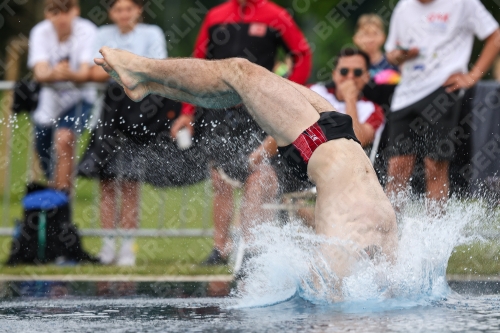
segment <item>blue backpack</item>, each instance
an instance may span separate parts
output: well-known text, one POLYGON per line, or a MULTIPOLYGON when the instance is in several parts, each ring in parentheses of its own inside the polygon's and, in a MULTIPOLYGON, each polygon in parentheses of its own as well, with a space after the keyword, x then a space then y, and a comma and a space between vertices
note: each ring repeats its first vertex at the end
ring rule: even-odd
POLYGON ((69 200, 66 193, 51 189, 38 186, 28 186, 28 192, 22 201, 24 212, 23 221, 16 226, 7 265, 26 264, 40 264, 54 262, 74 263, 83 262, 96 262, 98 261, 82 249, 80 237, 77 228, 71 221, 71 213, 69 200))

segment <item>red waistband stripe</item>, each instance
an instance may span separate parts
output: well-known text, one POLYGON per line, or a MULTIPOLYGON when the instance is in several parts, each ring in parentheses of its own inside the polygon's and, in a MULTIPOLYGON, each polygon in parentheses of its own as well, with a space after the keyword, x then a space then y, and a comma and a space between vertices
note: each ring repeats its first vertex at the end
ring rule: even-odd
POLYGON ((299 152, 305 163, 307 163, 315 150, 323 143, 327 141, 326 137, 319 125, 316 123, 307 129, 292 143, 299 152))

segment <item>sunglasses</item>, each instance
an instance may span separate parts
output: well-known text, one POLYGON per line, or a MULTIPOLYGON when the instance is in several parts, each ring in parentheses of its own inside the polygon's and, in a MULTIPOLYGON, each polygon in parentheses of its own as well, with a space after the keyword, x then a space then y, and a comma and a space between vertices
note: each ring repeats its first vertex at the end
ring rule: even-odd
MULTIPOLYGON (((355 77, 360 77, 363 75, 364 71, 363 69, 359 68, 356 68, 352 69, 352 70, 355 77)), ((342 76, 347 76, 349 73, 351 69, 347 68, 341 68, 340 67, 339 72, 342 76)))

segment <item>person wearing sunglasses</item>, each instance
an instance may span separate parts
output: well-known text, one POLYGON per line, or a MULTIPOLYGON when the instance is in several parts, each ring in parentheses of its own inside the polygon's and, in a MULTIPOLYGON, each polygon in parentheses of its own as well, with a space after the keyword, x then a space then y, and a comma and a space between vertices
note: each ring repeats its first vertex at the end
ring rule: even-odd
POLYGON ((384 113, 382 108, 373 102, 363 98, 361 92, 370 79, 370 75, 369 71, 370 61, 369 56, 364 52, 355 48, 345 48, 339 52, 332 74, 332 78, 333 84, 329 85, 315 84, 309 88, 320 95, 333 105, 338 112, 348 114, 353 120, 353 126, 355 134, 360 141, 363 147, 368 146, 373 143, 376 132, 384 122, 384 113))

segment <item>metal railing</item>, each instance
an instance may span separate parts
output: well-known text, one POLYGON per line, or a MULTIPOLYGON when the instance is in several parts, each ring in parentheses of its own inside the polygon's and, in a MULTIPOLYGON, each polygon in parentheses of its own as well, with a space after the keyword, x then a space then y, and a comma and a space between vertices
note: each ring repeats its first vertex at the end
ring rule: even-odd
MULTIPOLYGON (((144 198, 140 198, 139 215, 139 229, 102 229, 98 220, 99 191, 97 181, 88 181, 85 186, 93 186, 93 203, 86 203, 82 214, 78 215, 75 208, 73 213, 74 221, 80 228, 81 235, 102 237, 111 236, 158 237, 211 237, 213 233, 210 214, 211 206, 211 184, 207 180, 203 184, 178 188, 174 190, 167 188, 161 188, 143 187, 141 193, 149 191, 149 197, 153 197, 156 212, 156 223, 152 217, 148 217, 148 223, 141 223, 144 218, 145 207, 149 211, 151 204, 144 202, 144 198), (180 201, 177 216, 173 216, 167 212, 169 197, 169 191, 175 191, 176 201, 180 201), (198 211, 193 215, 186 217, 188 211, 194 211, 190 204, 193 200, 193 192, 197 203, 198 211), (80 223, 84 217, 80 215, 86 215, 84 223, 80 223), (196 225, 190 229, 189 224, 196 225)), ((12 209, 13 205, 20 210, 16 214, 21 217, 22 211, 20 202, 15 202, 11 195, 13 186, 19 190, 15 201, 28 181, 33 180, 33 166, 36 161, 33 145, 33 131, 29 122, 25 122, 26 129, 14 129, 20 123, 10 111, 11 101, 8 94, 3 94, 0 115, 0 151, 2 158, 0 165, 0 176, 3 181, 3 194, 1 206, 2 210, 0 228, 0 236, 12 236, 14 232, 12 209), (12 179, 15 171, 18 175, 19 170, 13 170, 14 159, 22 160, 26 159, 26 173, 19 179, 12 179), (24 140, 27 145, 25 151, 19 151, 14 144, 24 140)), ((0 92, 10 92, 15 86, 15 82, 9 81, 0 81, 0 92)), ((101 97, 106 84, 87 83, 80 86, 97 88, 101 97)), ((76 147, 81 146, 82 136, 78 136, 76 147)), ((97 118, 98 105, 92 112, 97 118)), ((75 188, 75 197, 78 198, 79 188, 75 188)), ((83 207, 74 207, 81 211, 83 207)))

